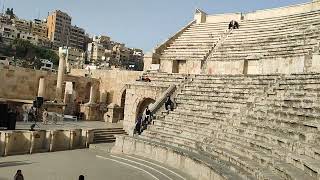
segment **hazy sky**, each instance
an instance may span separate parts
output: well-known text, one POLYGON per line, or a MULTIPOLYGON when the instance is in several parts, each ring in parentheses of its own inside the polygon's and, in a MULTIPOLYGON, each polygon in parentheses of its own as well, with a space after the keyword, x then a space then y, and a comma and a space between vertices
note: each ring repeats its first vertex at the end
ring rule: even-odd
POLYGON ((59 9, 66 12, 72 16, 72 24, 79 26, 85 29, 89 34, 96 35, 102 34, 110 36, 113 40, 125 43, 128 47, 135 47, 144 49, 145 51, 149 51, 158 44, 162 42, 193 19, 195 8, 199 8, 210 14, 230 12, 246 12, 261 9, 283 6, 311 1, 312 0, 0 0, 1 8, 5 1, 5 7, 14 8, 15 13, 22 18, 31 19, 38 18, 40 13, 40 18, 45 18, 49 11, 59 9))

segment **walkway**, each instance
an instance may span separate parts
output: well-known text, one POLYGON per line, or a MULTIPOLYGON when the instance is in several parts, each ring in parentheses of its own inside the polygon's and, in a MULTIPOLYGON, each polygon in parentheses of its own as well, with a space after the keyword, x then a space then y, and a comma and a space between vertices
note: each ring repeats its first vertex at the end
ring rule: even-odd
POLYGON ((12 156, 0 158, 0 180, 11 180, 17 169, 21 169, 24 175, 26 180, 77 180, 78 174, 84 174, 86 180, 165 180, 187 180, 186 175, 177 170, 173 169, 152 161, 131 156, 121 155, 112 155, 106 152, 102 151, 87 149, 81 149, 83 150, 66 151, 62 152, 44 153, 30 155, 12 156))

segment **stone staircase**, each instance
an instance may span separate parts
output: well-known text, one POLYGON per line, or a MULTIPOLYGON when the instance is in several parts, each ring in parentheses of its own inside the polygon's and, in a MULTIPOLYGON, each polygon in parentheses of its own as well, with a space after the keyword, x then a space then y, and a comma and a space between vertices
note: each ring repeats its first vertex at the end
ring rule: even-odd
POLYGON ((219 23, 201 24, 193 24, 187 29, 168 46, 162 53, 160 59, 163 60, 199 60, 199 61, 203 60, 206 55, 212 48, 214 43, 218 41, 221 34, 223 34, 227 28, 228 22, 219 23))
POLYGON ((122 134, 127 135, 127 133, 122 129, 124 128, 107 128, 105 129, 95 129, 94 132, 93 144, 106 143, 111 143, 115 142, 115 136, 113 135, 117 135, 122 134))
POLYGON ((228 37, 231 33, 232 33, 233 29, 229 29, 227 30, 223 33, 221 34, 219 39, 214 43, 212 47, 205 56, 201 64, 201 72, 204 73, 205 73, 205 72, 207 68, 207 62, 209 58, 221 45, 228 37))

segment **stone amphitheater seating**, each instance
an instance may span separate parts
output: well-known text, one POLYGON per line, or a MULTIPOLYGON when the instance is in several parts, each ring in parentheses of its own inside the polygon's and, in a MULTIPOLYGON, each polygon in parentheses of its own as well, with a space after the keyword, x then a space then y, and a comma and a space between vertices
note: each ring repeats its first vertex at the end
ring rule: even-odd
POLYGON ((234 30, 229 35, 227 29, 228 22, 193 24, 174 41, 169 46, 161 55, 160 60, 197 60, 202 61, 211 51, 211 55, 208 57, 208 61, 224 61, 243 60, 252 55, 258 55, 260 59, 281 58, 303 56, 310 53, 315 45, 317 45, 320 39, 319 30, 320 25, 319 21, 320 15, 320 10, 292 15, 254 20, 246 20, 240 21, 240 29, 234 30), (221 44, 215 48, 223 34, 228 34, 227 38, 225 38, 221 44))
POLYGON ((319 24, 320 11, 313 11, 311 12, 305 13, 281 17, 260 19, 261 20, 244 21, 240 22, 241 26, 240 29, 233 31, 219 47, 212 54, 208 60, 216 61, 223 60, 223 61, 242 60, 253 54, 259 55, 260 59, 275 58, 283 58, 307 55, 320 40, 319 32, 320 22, 319 24))
POLYGON ((202 60, 205 56, 219 39, 221 34, 222 34, 226 31, 226 27, 225 23, 211 23, 209 24, 194 24, 190 27, 180 36, 162 53, 161 60, 178 60, 176 59, 185 60, 202 60))
MULTIPOLYGON (((320 179, 320 103, 319 98, 320 74, 294 74, 290 75, 251 75, 246 76, 240 75, 195 75, 187 77, 190 81, 181 89, 175 99, 178 108, 169 113, 158 113, 153 125, 148 127, 139 138, 148 142, 159 143, 169 147, 173 147, 189 153, 195 158, 199 157, 219 160, 220 165, 248 179, 320 179)), ((159 80, 177 78, 178 83, 179 76, 164 74, 149 74, 150 78, 159 80)))

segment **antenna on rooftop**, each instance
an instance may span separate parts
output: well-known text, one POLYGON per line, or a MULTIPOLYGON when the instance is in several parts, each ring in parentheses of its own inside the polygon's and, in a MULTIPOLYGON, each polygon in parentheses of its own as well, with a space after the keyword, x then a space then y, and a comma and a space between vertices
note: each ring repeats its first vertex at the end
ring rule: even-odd
POLYGON ((4 15, 5 4, 5 0, 3 0, 2 8, 2 12, 4 15))
POLYGON ((40 19, 40 9, 36 9, 38 10, 37 14, 38 12, 37 16, 38 14, 37 19, 40 19))

